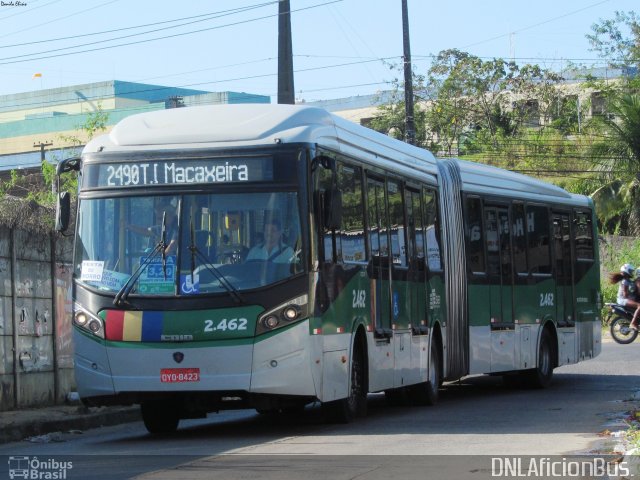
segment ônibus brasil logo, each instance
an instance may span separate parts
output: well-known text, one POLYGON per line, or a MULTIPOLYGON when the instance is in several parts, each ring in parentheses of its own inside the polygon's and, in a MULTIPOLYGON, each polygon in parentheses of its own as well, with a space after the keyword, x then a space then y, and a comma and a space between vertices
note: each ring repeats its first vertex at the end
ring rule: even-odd
POLYGON ((67 470, 71 470, 73 466, 71 461, 60 461, 49 458, 41 461, 38 457, 18 456, 10 456, 8 460, 9 470, 9 476, 12 480, 18 478, 34 480, 63 480, 67 479, 67 470))

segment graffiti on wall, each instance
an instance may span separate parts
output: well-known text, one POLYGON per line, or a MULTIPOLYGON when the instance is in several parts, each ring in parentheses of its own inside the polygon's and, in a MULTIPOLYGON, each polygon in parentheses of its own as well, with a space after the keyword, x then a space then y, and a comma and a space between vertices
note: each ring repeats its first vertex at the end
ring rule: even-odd
POLYGON ((55 291, 56 313, 56 333, 55 331, 57 359, 59 368, 73 368, 73 363, 72 322, 71 324, 72 312, 72 296, 71 292, 72 278, 71 265, 65 264, 56 264, 55 273, 55 291))

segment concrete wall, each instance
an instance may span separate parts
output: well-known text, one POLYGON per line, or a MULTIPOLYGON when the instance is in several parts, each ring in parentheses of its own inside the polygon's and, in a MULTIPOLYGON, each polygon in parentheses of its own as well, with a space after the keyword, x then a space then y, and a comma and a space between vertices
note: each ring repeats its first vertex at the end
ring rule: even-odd
POLYGON ((0 227, 0 410, 28 407, 59 403, 73 387, 73 368, 70 315, 71 245, 68 239, 55 239, 50 235, 40 235, 16 229, 0 227))

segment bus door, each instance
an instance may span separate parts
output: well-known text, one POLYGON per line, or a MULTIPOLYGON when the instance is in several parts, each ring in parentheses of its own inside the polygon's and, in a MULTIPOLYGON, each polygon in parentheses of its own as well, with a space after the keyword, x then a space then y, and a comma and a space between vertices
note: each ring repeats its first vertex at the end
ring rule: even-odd
POLYGON ((426 261, 424 243, 424 231, 422 211, 419 191, 407 189, 406 194, 407 220, 407 229, 409 268, 409 279, 411 291, 411 305, 410 318, 413 335, 424 335, 428 333, 427 314, 426 281, 426 261))
POLYGON ((393 387, 394 375, 394 363, 393 336, 391 310, 391 261, 389 245, 388 212, 385 194, 385 181, 367 177, 367 223, 369 250, 368 275, 370 279, 371 299, 371 311, 374 341, 374 345, 370 353, 370 371, 369 384, 372 391, 388 389, 393 387))
POLYGON ((509 212, 508 208, 502 207, 486 207, 485 214, 488 273, 490 284, 491 323, 493 328, 513 328, 514 324, 513 313, 513 283, 511 242, 509 212))
MULTIPOLYGON (((394 387, 401 387, 411 383, 411 358, 412 336, 411 332, 412 314, 411 307, 413 302, 412 293, 412 278, 408 263, 405 221, 405 214, 403 192, 400 182, 393 180, 387 180, 387 198, 389 214, 390 249, 392 261, 391 265, 391 315, 394 340, 394 387)), ((413 380, 418 381, 418 377, 413 380)))
POLYGON ((512 369, 515 365, 515 327, 513 311, 513 278, 510 219, 508 207, 488 206, 484 208, 485 216, 486 241, 487 249, 487 271, 489 284, 490 300, 491 344, 491 371, 498 371, 512 369))
POLYGON ((569 214, 553 212, 553 229, 555 264, 556 286, 556 318, 559 327, 571 327, 575 326, 575 319, 573 297, 574 299, 572 275, 571 240, 570 233, 570 223, 569 214))

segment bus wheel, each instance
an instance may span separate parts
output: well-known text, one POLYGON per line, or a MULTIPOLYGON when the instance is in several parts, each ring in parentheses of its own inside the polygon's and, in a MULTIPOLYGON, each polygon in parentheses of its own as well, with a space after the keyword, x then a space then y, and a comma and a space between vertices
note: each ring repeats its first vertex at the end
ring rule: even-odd
POLYGON ((331 402, 323 403, 323 408, 327 421, 334 423, 347 423, 358 417, 362 417, 366 416, 367 410, 367 394, 365 364, 364 350, 360 343, 356 341, 351 365, 350 386, 350 390, 347 398, 331 402))
POLYGON ((411 397, 416 404, 421 405, 426 405, 431 406, 437 404, 439 396, 439 388, 441 384, 440 358, 439 351, 436 344, 430 348, 430 359, 428 369, 428 380, 424 382, 411 387, 411 397))
POLYGON ((554 367, 555 351, 552 340, 552 336, 548 330, 544 330, 541 336, 538 354, 537 367, 527 372, 527 386, 534 388, 545 388, 549 386, 552 380, 554 367))
POLYGON ((165 401, 150 401, 141 403, 141 411, 144 424, 149 433, 154 434, 166 434, 176 432, 180 420, 179 415, 178 406, 171 402, 165 401))

